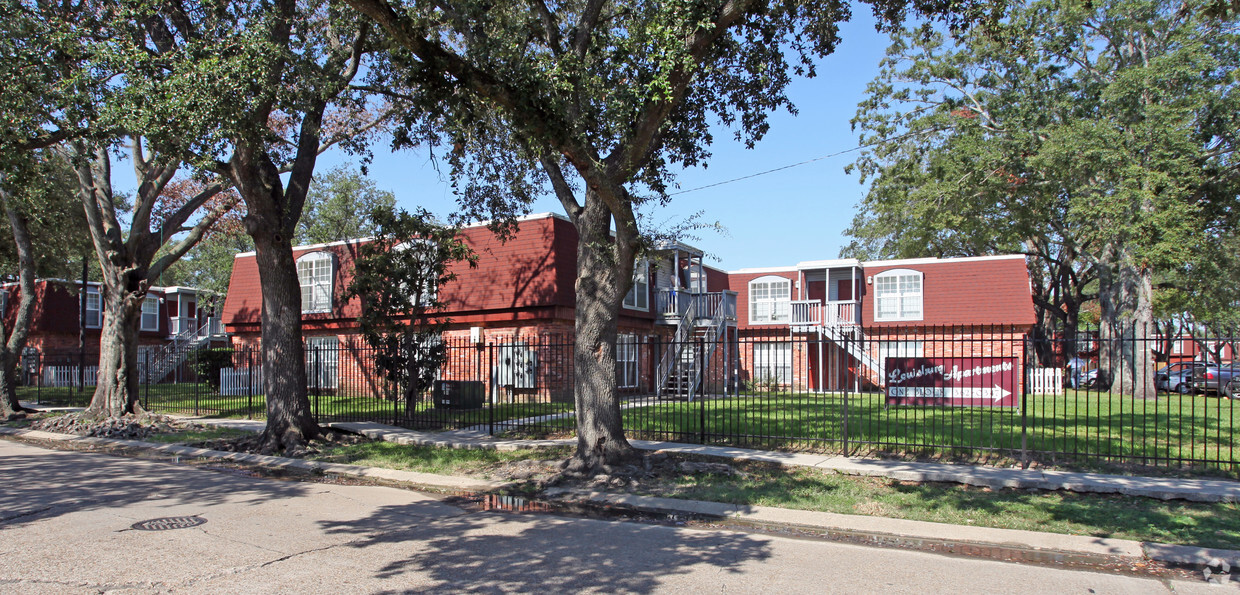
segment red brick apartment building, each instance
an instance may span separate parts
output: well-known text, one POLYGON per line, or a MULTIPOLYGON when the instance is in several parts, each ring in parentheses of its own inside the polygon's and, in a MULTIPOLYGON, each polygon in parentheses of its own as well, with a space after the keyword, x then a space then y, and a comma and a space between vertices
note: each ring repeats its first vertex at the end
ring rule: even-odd
MULTIPOLYGON (((884 356, 982 355, 985 350, 1019 349, 1019 342, 990 340, 1022 336, 1035 323, 1029 280, 1023 256, 864 262, 853 260, 812 261, 785 268, 747 269, 729 273, 703 264, 703 252, 682 243, 662 246, 638 265, 633 289, 626 297, 619 322, 618 379, 622 388, 641 392, 678 393, 708 390, 701 371, 709 367, 725 370, 723 385, 767 377, 815 390, 834 390, 849 380, 880 384, 884 356), (933 340, 946 332, 954 337, 952 342, 933 340)), ((572 340, 577 231, 564 216, 545 214, 524 217, 515 236, 504 244, 482 225, 464 228, 460 234, 478 257, 477 267, 456 266, 456 280, 438 290, 451 322, 445 340, 460 344, 497 343, 514 346, 505 360, 516 361, 508 384, 519 390, 557 384, 547 374, 564 374, 570 350, 536 351, 535 345, 572 340)), ((363 239, 294 248, 303 299, 303 331, 308 347, 339 347, 343 354, 359 347, 356 319, 361 304, 340 299, 363 239)), ((259 343, 261 297, 255 254, 237 254, 222 319, 235 347, 252 347, 259 343)), ((311 381, 342 385, 367 374, 347 374, 346 368, 366 366, 362 356, 331 362, 332 376, 311 381)))
MULTIPOLYGON (((97 365, 104 311, 98 282, 87 282, 84 291, 81 281, 37 280, 35 284, 35 302, 26 349, 27 355, 39 354, 39 358, 26 357, 23 365, 27 383, 38 381, 30 375, 42 376, 45 385, 59 384, 49 375, 50 367, 78 366, 79 356, 79 335, 84 334, 87 370, 97 365)), ((201 291, 193 287, 151 287, 145 300, 139 323, 139 361, 159 365, 161 371, 169 372, 179 364, 187 350, 222 337, 222 327, 204 303, 206 298, 201 291)), ((9 329, 15 320, 20 288, 16 282, 0 285, 0 310, 9 329)))

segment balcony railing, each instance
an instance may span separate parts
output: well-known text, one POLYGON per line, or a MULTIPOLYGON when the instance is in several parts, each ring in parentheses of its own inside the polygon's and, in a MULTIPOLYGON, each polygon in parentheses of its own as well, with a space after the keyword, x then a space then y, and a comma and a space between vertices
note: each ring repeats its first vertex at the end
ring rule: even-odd
POLYGON ((827 326, 846 327, 855 326, 860 323, 860 315, 859 304, 855 301, 835 301, 804 300, 791 302, 791 317, 790 326, 827 326))
POLYGON ((656 312, 663 318, 678 318, 688 311, 692 302, 695 317, 701 319, 713 319, 722 310, 723 317, 728 320, 736 320, 736 292, 730 291, 701 293, 695 294, 683 289, 674 290, 664 288, 657 289, 655 294, 656 312))
POLYGON ((202 325, 197 317, 170 317, 170 336, 178 336, 192 329, 199 337, 216 336, 222 335, 223 331, 220 318, 216 317, 210 317, 204 320, 202 325))

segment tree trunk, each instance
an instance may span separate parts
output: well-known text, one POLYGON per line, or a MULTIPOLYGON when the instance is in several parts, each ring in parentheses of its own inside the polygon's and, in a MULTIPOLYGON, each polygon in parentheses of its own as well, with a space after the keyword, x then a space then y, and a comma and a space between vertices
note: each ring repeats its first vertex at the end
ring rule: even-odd
POLYGON ((1153 321, 1152 288, 1152 271, 1149 266, 1133 265, 1131 255, 1121 248, 1109 251, 1115 261, 1099 263, 1099 296, 1101 315, 1100 342, 1100 380, 1108 386, 1111 394, 1130 395, 1138 399, 1153 399, 1157 396, 1154 381, 1154 358, 1152 354, 1149 329, 1153 321))
MULTIPOLYGON (((33 243, 29 231, 26 217, 11 206, 7 194, 0 187, 0 198, 9 220, 18 257, 20 296, 12 330, 4 327, 4 312, 0 311, 0 335, 5 341, 0 347, 0 419, 10 419, 22 413, 35 411, 21 405, 16 393, 17 380, 19 376, 18 364, 25 346, 34 308, 35 294, 35 263, 33 253, 33 243)), ((0 185, 5 180, 0 175, 0 185)))
POLYGON ((1129 316, 1122 318, 1116 330, 1118 358, 1112 371, 1112 383, 1111 390, 1113 394, 1130 395, 1138 399, 1153 399, 1157 396, 1154 381, 1155 360, 1151 350, 1150 327, 1153 321, 1152 288, 1152 271, 1149 266, 1125 265, 1120 268, 1117 302, 1125 305, 1129 316))
POLYGON ((145 286, 139 291, 125 291, 117 288, 129 286, 122 278, 105 284, 102 298, 104 309, 96 389, 86 413, 99 417, 112 417, 127 414, 138 414, 144 412, 139 404, 140 384, 138 368, 138 333, 142 304, 146 295, 145 286))
POLYGON ((574 360, 574 385, 578 439, 577 452, 569 467, 570 471, 585 473, 634 459, 635 452, 624 436, 616 377, 615 343, 617 336, 617 314, 623 296, 620 289, 623 285, 618 273, 631 267, 618 267, 610 231, 610 214, 600 200, 587 200, 585 208, 577 218, 578 250, 576 293, 574 360))
POLYGON ((263 436, 263 450, 269 452, 301 448, 310 440, 319 435, 319 428, 308 404, 304 346, 301 334, 301 294, 290 238, 276 230, 259 229, 253 233, 262 297, 261 327, 263 332, 261 344, 264 384, 267 407, 267 424, 263 436))

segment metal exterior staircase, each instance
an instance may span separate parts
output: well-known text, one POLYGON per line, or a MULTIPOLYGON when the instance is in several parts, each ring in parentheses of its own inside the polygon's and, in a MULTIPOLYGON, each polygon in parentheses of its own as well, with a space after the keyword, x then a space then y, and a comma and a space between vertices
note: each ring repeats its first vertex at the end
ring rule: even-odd
POLYGON ((869 373, 867 378, 879 387, 885 386, 884 372, 879 362, 873 358, 865 347, 864 335, 860 326, 855 326, 848 328, 838 325, 823 324, 817 327, 820 337, 825 337, 842 348, 858 362, 869 373))
POLYGON ((691 401, 702 393, 703 376, 721 341, 729 320, 735 318, 734 301, 730 303, 727 295, 721 293, 717 299, 710 294, 699 294, 690 299, 682 314, 672 341, 660 361, 656 376, 656 396, 663 398, 685 399, 691 401))
POLYGON ((199 328, 189 327, 174 336, 169 343, 163 346, 155 353, 150 362, 139 361, 139 378, 141 383, 157 383, 162 381, 185 360, 189 352, 198 348, 212 340, 213 336, 213 320, 209 319, 199 328))
POLYGON ((862 330, 857 317, 859 306, 854 303, 842 302, 823 302, 815 300, 793 301, 791 305, 792 318, 789 329, 794 333, 816 333, 821 338, 827 339, 843 349, 861 365, 863 373, 868 380, 881 387, 885 385, 884 372, 880 363, 868 351, 862 330))

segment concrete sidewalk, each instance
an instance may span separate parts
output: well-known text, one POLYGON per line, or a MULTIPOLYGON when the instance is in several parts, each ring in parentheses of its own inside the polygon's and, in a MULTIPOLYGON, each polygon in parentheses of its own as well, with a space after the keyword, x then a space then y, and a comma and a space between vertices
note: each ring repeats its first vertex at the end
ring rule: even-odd
MULTIPOLYGON (((940 544, 943 551, 999 549, 1024 552, 1050 559, 1066 556, 1094 560, 1159 561, 1186 564, 1215 564, 1221 560, 1240 569, 1240 551, 1140 542, 1128 540, 969 526, 858 515, 851 515, 610 493, 566 488, 551 488, 542 493, 549 500, 590 503, 662 514, 702 515, 758 525, 794 527, 829 536, 844 537, 880 545, 908 545, 922 548, 927 544, 940 544)), ((138 441, 81 437, 37 431, 0 427, 0 434, 40 440, 139 448, 174 457, 217 459, 272 468, 383 480, 418 487, 455 492, 488 492, 504 488, 504 483, 469 478, 213 450, 138 441)), ((416 432, 382 425, 349 423, 332 425, 397 443, 428 444, 466 448, 510 449, 531 444, 526 441, 488 441, 470 437, 416 432)), ((738 458, 750 455, 762 461, 774 454, 721 448, 719 455, 696 445, 644 442, 639 446, 738 458)), ((247 431, 261 431, 264 422, 237 420, 213 420, 189 418, 196 422, 247 431)), ((891 469, 860 467, 866 474, 879 475, 891 469)), ((778 461, 789 464, 807 464, 811 461, 792 459, 778 461)), ((535 441, 540 445, 563 444, 567 441, 535 441)))

